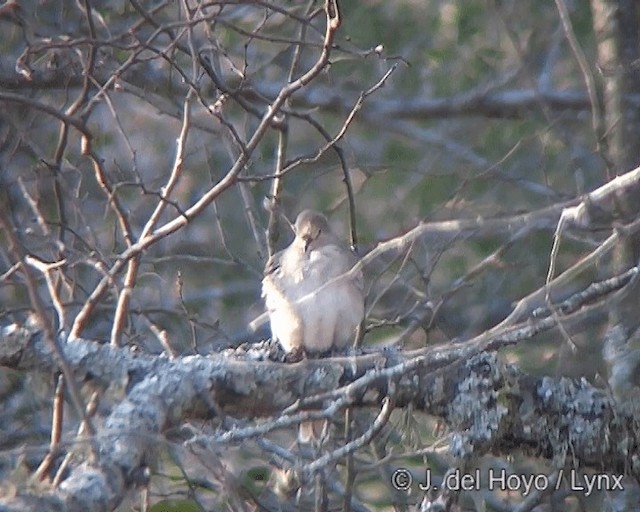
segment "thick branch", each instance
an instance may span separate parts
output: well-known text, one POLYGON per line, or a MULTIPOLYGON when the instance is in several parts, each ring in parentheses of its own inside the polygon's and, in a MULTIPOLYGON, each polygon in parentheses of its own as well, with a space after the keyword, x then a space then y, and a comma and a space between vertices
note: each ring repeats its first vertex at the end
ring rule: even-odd
MULTIPOLYGON (((626 446, 633 446, 638 436, 630 413, 621 412, 607 394, 583 381, 528 376, 498 361, 494 353, 464 353, 457 344, 408 353, 392 350, 354 356, 303 361, 295 364, 234 358, 232 352, 170 359, 133 353, 125 349, 79 339, 62 344, 66 359, 79 376, 103 386, 113 383, 126 384, 126 397, 115 407, 97 436, 101 460, 74 468, 56 492, 46 497, 23 496, 0 501, 5 510, 19 510, 37 498, 39 510, 111 510, 130 487, 139 484, 147 460, 153 459, 160 433, 190 418, 214 416, 214 410, 248 418, 278 414, 276 421, 236 429, 215 436, 215 443, 228 444, 259 436, 269 430, 299 423, 305 414, 289 406, 290 415, 281 414, 289 405, 330 404, 340 401, 347 407, 382 402, 394 382, 393 405, 402 407, 408 404, 444 419, 454 431, 451 450, 460 458, 487 452, 508 454, 516 444, 529 454, 551 458, 564 452, 570 444, 574 460, 620 473, 631 466, 626 446), (461 356, 453 360, 445 354, 461 356)), ((55 371, 55 365, 41 333, 13 327, 4 329, 0 335, 0 365, 26 370, 55 371)))

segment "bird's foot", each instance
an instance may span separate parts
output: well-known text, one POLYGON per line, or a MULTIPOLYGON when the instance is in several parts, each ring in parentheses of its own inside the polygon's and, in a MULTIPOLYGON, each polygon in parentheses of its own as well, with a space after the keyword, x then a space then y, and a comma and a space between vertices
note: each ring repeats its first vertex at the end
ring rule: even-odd
POLYGON ((297 347, 286 353, 285 358, 285 363, 295 363, 299 362, 306 357, 305 350, 301 347, 297 347))

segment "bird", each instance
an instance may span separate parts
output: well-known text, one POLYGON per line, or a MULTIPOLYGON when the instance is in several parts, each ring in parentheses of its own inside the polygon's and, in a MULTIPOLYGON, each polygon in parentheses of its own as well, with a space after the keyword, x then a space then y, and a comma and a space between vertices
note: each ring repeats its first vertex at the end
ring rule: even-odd
MULTIPOLYGON (((265 267, 262 289, 273 338, 277 340, 286 353, 294 356, 293 361, 299 355, 316 356, 335 349, 341 349, 353 342, 364 316, 365 306, 362 271, 356 267, 358 259, 354 252, 333 232, 326 217, 321 213, 305 209, 298 215, 294 225, 295 238, 290 245, 270 258, 265 267)), ((309 442, 315 435, 315 425, 311 422, 303 422, 300 427, 299 442, 309 442)))
POLYGON ((319 354, 335 348, 343 348, 353 341, 357 330, 364 316, 364 301, 362 271, 354 268, 358 260, 354 252, 333 233, 326 217, 321 213, 305 209, 298 215, 294 226, 295 238, 288 247, 273 255, 266 264, 262 290, 273 336, 287 353, 302 350, 307 354, 319 354))

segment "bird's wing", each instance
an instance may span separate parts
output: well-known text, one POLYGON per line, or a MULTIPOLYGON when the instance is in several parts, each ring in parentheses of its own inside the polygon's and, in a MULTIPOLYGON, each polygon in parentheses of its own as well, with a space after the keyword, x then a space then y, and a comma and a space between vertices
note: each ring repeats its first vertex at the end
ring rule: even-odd
POLYGON ((271 256, 266 263, 264 270, 264 275, 267 276, 275 272, 280 268, 282 263, 282 259, 284 251, 279 251, 271 256))

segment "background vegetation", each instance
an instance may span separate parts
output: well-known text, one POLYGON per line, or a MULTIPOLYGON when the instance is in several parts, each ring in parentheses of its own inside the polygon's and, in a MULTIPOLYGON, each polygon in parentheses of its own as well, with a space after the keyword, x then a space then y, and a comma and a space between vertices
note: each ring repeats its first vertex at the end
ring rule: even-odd
MULTIPOLYGON (((553 263, 553 278, 587 258, 589 263, 553 288, 552 299, 557 301, 636 264, 638 245, 634 229, 596 258, 588 259, 615 230, 635 224, 638 191, 615 204, 615 213, 596 228, 563 231, 554 239, 558 216, 540 213, 563 207, 638 165, 638 142, 638 11, 633 1, 564 2, 459 0, 341 2, 339 27, 322 61, 328 20, 322 2, 142 1, 8 1, 0 6, 0 188, 2 216, 0 254, 0 323, 36 322, 54 332, 138 348, 147 353, 204 354, 270 336, 266 325, 253 334, 246 325, 263 311, 259 285, 266 257, 292 239, 286 221, 306 207, 324 211, 339 234, 355 242, 360 255, 420 224, 451 221, 441 235, 415 239, 367 264, 367 346, 398 343, 408 350, 468 339, 502 322, 520 299, 544 287, 553 263), (531 220, 513 228, 510 220, 528 212, 531 220)), ((536 375, 584 377, 606 389, 609 372, 601 355, 602 339, 614 324, 632 333, 637 326, 633 292, 625 308, 606 307, 566 329, 554 329, 499 355, 536 375)), ((52 397, 52 378, 1 369, 0 474, 11 485, 20 485, 19 471, 33 472, 47 451, 52 397)), ((268 458, 253 447, 224 453, 225 474, 203 476, 204 481, 224 482, 207 494, 176 469, 175 459, 166 454, 151 467, 150 504, 181 497, 197 498, 206 510, 251 508, 256 499, 253 485, 271 477, 268 458)), ((394 412, 393 463, 446 470, 450 460, 434 448, 447 439, 425 415, 394 412)), ((597 509, 609 500, 605 492, 590 496, 567 492, 538 500, 562 510, 597 509)), ((357 492, 362 507, 383 510, 405 507, 380 483, 357 492)), ((479 494, 464 505, 472 509, 510 510, 522 501, 521 493, 479 494)), ((523 464, 531 471, 546 469, 529 460, 503 463, 523 464)), ((546 304, 543 293, 529 303, 530 309, 546 304)), ((70 437, 75 417, 70 409, 65 429, 70 437)), ((172 437, 167 453, 181 445, 172 437)), ((363 451, 361 463, 375 457, 363 451)))

